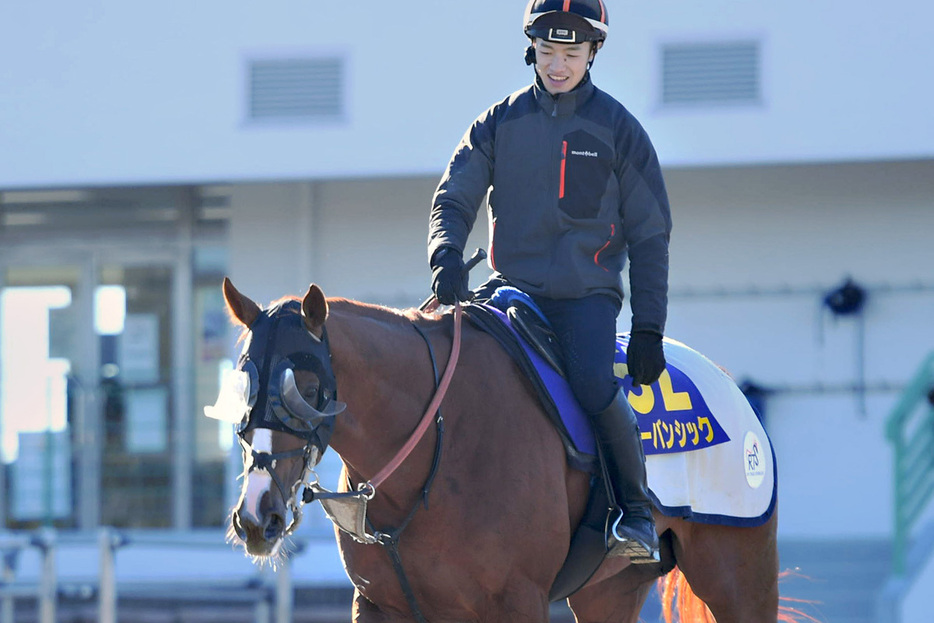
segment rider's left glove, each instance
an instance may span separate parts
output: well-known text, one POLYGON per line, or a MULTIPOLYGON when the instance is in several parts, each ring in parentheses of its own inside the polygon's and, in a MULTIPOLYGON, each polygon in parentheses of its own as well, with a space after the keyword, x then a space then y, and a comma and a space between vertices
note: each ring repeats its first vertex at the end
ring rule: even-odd
POLYGON ((666 365, 662 342, 662 335, 653 331, 637 330, 631 333, 627 351, 627 366, 634 385, 649 385, 655 382, 664 370, 666 365))

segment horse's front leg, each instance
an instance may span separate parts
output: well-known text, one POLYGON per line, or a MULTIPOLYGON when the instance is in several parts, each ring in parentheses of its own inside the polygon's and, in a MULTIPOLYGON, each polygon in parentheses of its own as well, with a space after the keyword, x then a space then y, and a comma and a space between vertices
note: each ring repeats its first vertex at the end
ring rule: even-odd
POLYGON ((368 600, 356 588, 354 595, 352 609, 352 619, 353 623, 395 623, 410 622, 416 619, 410 614, 405 614, 399 613, 393 614, 382 611, 378 607, 368 600))
MULTIPOLYGON (((549 619, 549 604, 546 596, 540 590, 515 592, 511 591, 499 596, 493 596, 489 603, 481 606, 482 612, 468 614, 462 611, 455 615, 446 615, 436 612, 423 612, 424 619, 432 623, 546 623, 549 619)), ((354 594, 352 613, 352 622, 357 623, 410 623, 417 619, 409 612, 386 612, 365 598, 357 589, 354 594)))
POLYGON ((657 565, 629 565, 620 572, 602 581, 586 586, 569 598, 568 603, 578 623, 637 623, 642 608, 655 580, 658 578, 657 565))

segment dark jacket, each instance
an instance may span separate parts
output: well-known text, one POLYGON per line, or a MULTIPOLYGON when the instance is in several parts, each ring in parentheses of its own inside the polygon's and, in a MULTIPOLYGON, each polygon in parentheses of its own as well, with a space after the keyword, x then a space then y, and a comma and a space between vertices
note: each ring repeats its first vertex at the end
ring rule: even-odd
POLYGON ((668 244, 671 227, 670 209, 657 155, 643 127, 618 101, 595 87, 587 76, 575 90, 553 97, 537 82, 497 103, 475 121, 459 144, 434 195, 429 228, 429 260, 440 247, 449 246, 463 252, 480 205, 488 192, 491 220, 489 254, 491 267, 527 293, 553 298, 575 298, 602 292, 623 300, 621 273, 629 251, 632 328, 664 332, 667 310, 668 244))

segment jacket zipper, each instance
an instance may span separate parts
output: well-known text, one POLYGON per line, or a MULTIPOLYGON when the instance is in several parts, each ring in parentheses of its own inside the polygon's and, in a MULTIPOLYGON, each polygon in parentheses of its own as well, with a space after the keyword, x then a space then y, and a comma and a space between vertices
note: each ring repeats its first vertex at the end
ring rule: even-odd
POLYGON ((563 199, 565 195, 565 185, 566 167, 567 145, 567 141, 562 141, 562 153, 560 167, 559 199, 563 199))
POLYGON ((606 272, 609 272, 609 270, 600 264, 599 259, 600 254, 609 246, 615 234, 615 224, 610 223, 611 228, 610 235, 605 244, 595 253, 594 258, 594 263, 601 268, 606 272))

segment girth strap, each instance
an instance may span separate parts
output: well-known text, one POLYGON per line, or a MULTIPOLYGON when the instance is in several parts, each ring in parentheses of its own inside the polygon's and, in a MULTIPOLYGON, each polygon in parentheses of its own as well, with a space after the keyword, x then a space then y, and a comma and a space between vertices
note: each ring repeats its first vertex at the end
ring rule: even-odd
POLYGON ((393 536, 383 533, 379 533, 380 538, 379 543, 386 548, 393 566, 413 615, 417 623, 428 623, 421 612, 411 586, 408 580, 402 564, 398 546, 398 533, 393 536))

